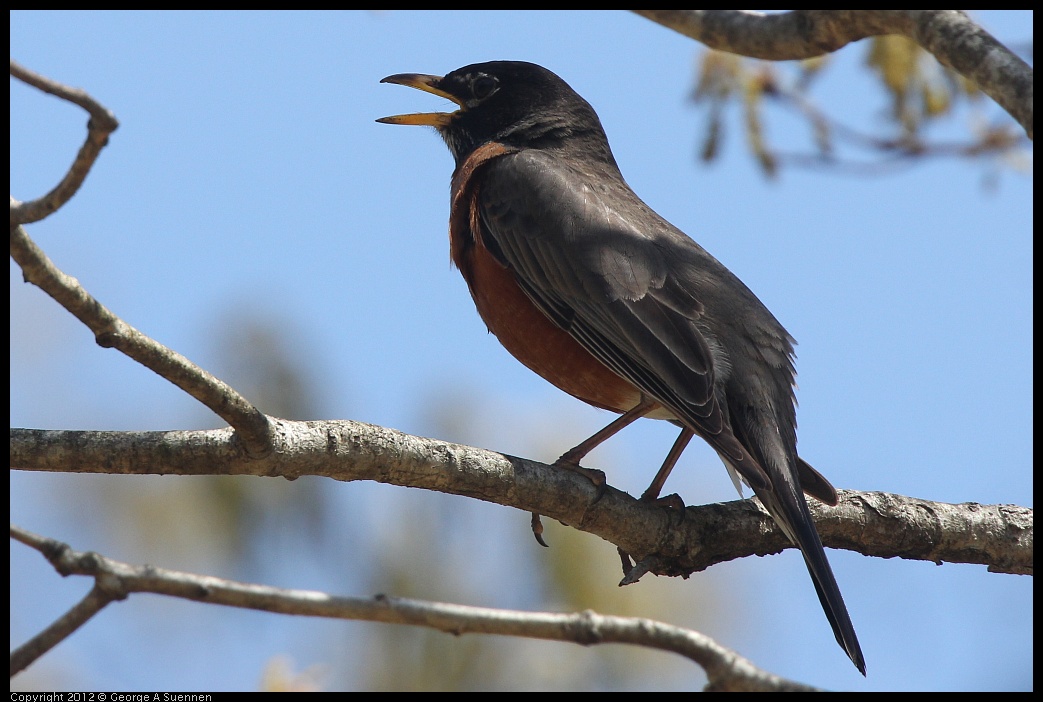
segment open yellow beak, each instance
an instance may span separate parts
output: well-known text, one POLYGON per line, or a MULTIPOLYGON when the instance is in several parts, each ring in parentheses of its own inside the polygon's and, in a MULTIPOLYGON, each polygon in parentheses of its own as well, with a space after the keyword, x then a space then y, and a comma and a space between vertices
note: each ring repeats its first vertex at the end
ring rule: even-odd
MULTIPOLYGON (((379 82, 403 85, 414 88, 446 98, 463 107, 463 103, 455 96, 437 87, 438 83, 442 80, 441 76, 421 74, 396 74, 384 78, 379 82)), ((449 113, 442 112, 438 113, 416 113, 397 115, 379 118, 377 122, 390 124, 432 126, 439 128, 445 127, 449 124, 456 112, 449 113)))

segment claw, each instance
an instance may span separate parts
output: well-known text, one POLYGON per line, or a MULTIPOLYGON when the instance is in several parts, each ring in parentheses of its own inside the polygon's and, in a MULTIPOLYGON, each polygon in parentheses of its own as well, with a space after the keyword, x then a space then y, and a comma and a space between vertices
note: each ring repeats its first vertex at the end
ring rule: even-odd
POLYGON ((620 558, 624 579, 633 570, 634 564, 631 559, 630 555, 621 548, 617 546, 617 552, 620 558))
POLYGON ((542 547, 550 547, 545 541, 542 536, 544 529, 541 519, 541 515, 535 512, 531 512, 531 529, 536 540, 542 547))
MULTIPOLYGON (((652 565, 650 557, 636 563, 626 572, 624 577, 619 584, 620 587, 635 583, 644 575, 650 571, 652 565)), ((630 561, 629 555, 621 553, 621 557, 625 558, 625 563, 630 561)))

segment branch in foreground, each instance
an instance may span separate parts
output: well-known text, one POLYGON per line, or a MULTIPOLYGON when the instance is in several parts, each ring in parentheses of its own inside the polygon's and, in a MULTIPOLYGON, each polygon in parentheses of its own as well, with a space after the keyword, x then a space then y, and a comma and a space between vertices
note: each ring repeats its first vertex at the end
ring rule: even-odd
MULTIPOLYGON (((710 691, 811 691, 815 689, 765 672, 734 651, 727 649, 701 633, 649 619, 602 615, 589 610, 576 614, 535 613, 440 603, 378 595, 371 599, 331 596, 321 592, 277 588, 146 566, 134 566, 93 553, 75 552, 69 545, 11 526, 12 537, 44 554, 61 575, 83 575, 95 578, 96 584, 91 594, 99 604, 95 612, 110 601, 127 597, 130 593, 147 592, 220 605, 287 614, 424 626, 455 635, 470 633, 495 634, 571 642, 587 646, 606 643, 626 643, 677 653, 704 667, 710 691)), ((67 628, 58 639, 53 625, 12 653, 11 675, 18 673, 77 627, 67 628), (46 635, 51 645, 45 646, 38 640, 46 635)), ((77 617, 81 625, 91 614, 77 617)))
POLYGON ((811 58, 836 51, 847 44, 870 36, 896 34, 908 37, 934 56, 940 63, 953 69, 976 84, 1022 125, 1030 139, 1033 135, 1033 69, 960 10, 796 10, 775 14, 735 10, 634 10, 638 14, 715 49, 766 60, 794 60, 811 58))
MULTIPOLYGON (((324 476, 343 481, 369 480, 471 497, 545 515, 605 539, 640 560, 655 556, 647 565, 655 575, 686 575, 735 558, 779 552, 792 546, 755 499, 688 508, 681 523, 668 511, 611 488, 594 504, 595 488, 587 479, 560 468, 473 447, 410 435, 390 429, 347 420, 300 422, 269 418, 273 429, 273 452, 265 458, 252 460, 239 451, 232 430, 149 432, 96 432, 11 429, 10 466, 25 470, 85 473, 183 475, 324 476)), ((983 564, 996 573, 1029 574, 1033 572, 1032 509, 1008 505, 948 504, 884 493, 841 490, 837 508, 808 501, 824 544, 878 557, 983 564)))

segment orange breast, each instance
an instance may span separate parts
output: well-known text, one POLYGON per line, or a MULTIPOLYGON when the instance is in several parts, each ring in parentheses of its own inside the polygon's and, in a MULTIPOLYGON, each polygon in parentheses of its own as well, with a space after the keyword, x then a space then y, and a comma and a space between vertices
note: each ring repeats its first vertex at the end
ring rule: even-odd
POLYGON ((512 273, 502 265, 481 245, 470 248, 466 253, 466 263, 460 267, 468 284, 477 309, 489 329, 512 355, 527 367, 562 390, 581 400, 601 408, 624 412, 640 402, 640 391, 607 368, 564 331, 551 322, 530 300, 516 283, 512 273))
POLYGON ((452 260, 465 278, 478 311, 488 328, 515 358, 555 386, 577 398, 600 408, 623 412, 640 403, 641 394, 633 385, 607 368, 567 333, 553 323, 536 307, 519 286, 512 272, 495 259, 482 242, 477 211, 479 180, 476 176, 489 161, 512 152, 510 148, 498 143, 488 143, 477 149, 453 174, 450 227, 450 244, 452 260))

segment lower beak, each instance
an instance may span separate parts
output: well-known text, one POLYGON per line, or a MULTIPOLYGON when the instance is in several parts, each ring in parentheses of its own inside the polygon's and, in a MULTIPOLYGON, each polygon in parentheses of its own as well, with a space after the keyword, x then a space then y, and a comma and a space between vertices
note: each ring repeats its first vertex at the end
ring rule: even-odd
MULTIPOLYGON (((441 76, 421 74, 396 74, 384 78, 379 82, 403 85, 414 88, 446 98, 461 106, 462 102, 454 95, 438 87, 442 80, 441 76)), ((435 113, 416 113, 397 115, 379 118, 377 122, 390 124, 432 126, 439 128, 447 126, 457 112, 448 113, 444 112, 435 113)))

